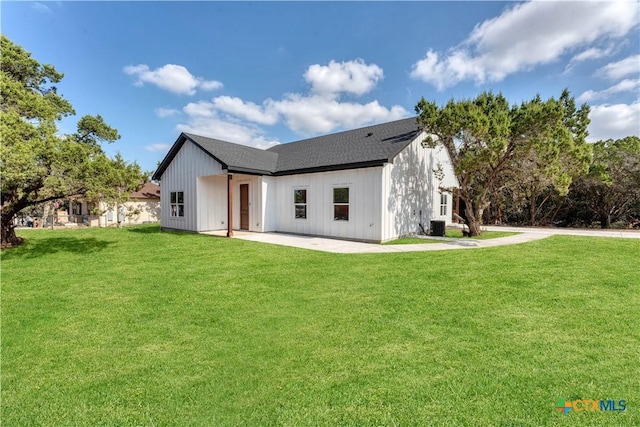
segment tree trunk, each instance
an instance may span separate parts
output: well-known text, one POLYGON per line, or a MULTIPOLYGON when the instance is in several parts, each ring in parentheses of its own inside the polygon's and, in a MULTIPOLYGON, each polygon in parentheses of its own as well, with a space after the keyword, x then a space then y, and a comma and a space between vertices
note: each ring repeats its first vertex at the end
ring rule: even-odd
POLYGON ((531 196, 529 202, 530 203, 529 208, 529 225, 531 226, 535 226, 536 210, 535 196, 531 196))
POLYGON ((610 228, 611 224, 611 215, 610 217, 609 213, 602 213, 600 217, 600 224, 602 229, 606 229, 610 228))
POLYGON ((5 248, 15 246, 17 246, 23 242, 23 239, 15 235, 15 227, 13 221, 14 215, 9 215, 3 214, 0 219, 1 233, 1 240, 0 247, 5 248))
POLYGON ((470 237, 480 235, 481 233, 481 222, 480 220, 482 216, 482 210, 475 212, 471 203, 465 203, 465 213, 467 217, 467 224, 469 228, 469 233, 470 237))

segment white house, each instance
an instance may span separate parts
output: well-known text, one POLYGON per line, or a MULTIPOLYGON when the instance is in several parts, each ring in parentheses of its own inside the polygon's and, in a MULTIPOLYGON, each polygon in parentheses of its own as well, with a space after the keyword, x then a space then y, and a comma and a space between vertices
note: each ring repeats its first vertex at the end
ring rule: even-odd
POLYGON ((445 150, 425 148, 421 143, 427 135, 419 128, 415 117, 280 145, 263 150, 186 133, 180 135, 154 174, 153 179, 161 181, 161 225, 163 229, 187 230, 197 232, 227 230, 227 235, 232 236, 235 229, 257 232, 282 232, 375 242, 381 242, 420 232, 420 223, 427 229, 432 219, 451 222, 452 198, 450 194, 440 192, 440 188, 457 186, 449 158, 445 150))
POLYGON ((145 182, 139 190, 134 192, 129 195, 129 200, 121 205, 118 212, 117 208, 104 202, 99 202, 99 210, 103 212, 101 215, 92 214, 92 208, 83 195, 77 195, 69 198, 68 209, 67 211, 62 210, 57 212, 56 216, 59 223, 72 224, 85 224, 93 227, 102 226, 100 227, 115 226, 120 222, 127 225, 150 223, 160 221, 160 186, 151 182, 145 182))

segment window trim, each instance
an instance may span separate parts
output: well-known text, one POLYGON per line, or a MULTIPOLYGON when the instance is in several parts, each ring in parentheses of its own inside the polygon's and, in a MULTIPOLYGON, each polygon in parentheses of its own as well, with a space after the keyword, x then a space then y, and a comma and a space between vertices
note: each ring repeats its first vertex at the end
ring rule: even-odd
POLYGON ((333 216, 333 221, 348 222, 350 217, 350 186, 334 186, 332 189, 332 194, 333 216), (336 190, 340 190, 345 188, 347 191, 347 202, 336 202, 336 190), (338 215, 336 215, 336 206, 347 206, 346 218, 338 218, 338 215))
POLYGON ((306 221, 308 218, 308 188, 297 188, 293 187, 293 206, 294 210, 293 214, 294 216, 294 220, 299 221, 306 221), (298 191, 304 192, 304 203, 296 201, 296 196, 298 191), (304 207, 304 217, 297 217, 297 207, 304 207))
POLYGON ((448 211, 448 194, 445 192, 441 192, 440 195, 440 216, 446 216, 448 211), (444 208, 444 212, 443 214, 443 210, 444 208))
POLYGON ((169 212, 170 218, 175 219, 184 219, 185 214, 184 191, 172 191, 169 195, 169 212), (179 194, 182 194, 182 202, 180 202, 179 194))

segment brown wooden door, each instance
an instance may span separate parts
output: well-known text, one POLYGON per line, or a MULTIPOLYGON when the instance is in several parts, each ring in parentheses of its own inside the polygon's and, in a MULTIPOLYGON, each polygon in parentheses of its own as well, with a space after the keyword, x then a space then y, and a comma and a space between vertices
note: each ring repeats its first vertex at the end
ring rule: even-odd
POLYGON ((249 230, 249 197, 248 184, 241 184, 240 187, 240 229, 249 230))

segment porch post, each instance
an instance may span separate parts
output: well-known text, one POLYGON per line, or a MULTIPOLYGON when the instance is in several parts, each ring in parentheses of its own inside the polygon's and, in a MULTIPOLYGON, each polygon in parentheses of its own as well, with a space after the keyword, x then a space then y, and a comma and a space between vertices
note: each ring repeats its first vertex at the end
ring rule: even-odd
POLYGON ((227 233, 227 237, 233 237, 233 174, 227 173, 228 180, 227 181, 227 203, 228 207, 227 218, 227 222, 228 228, 227 233))

